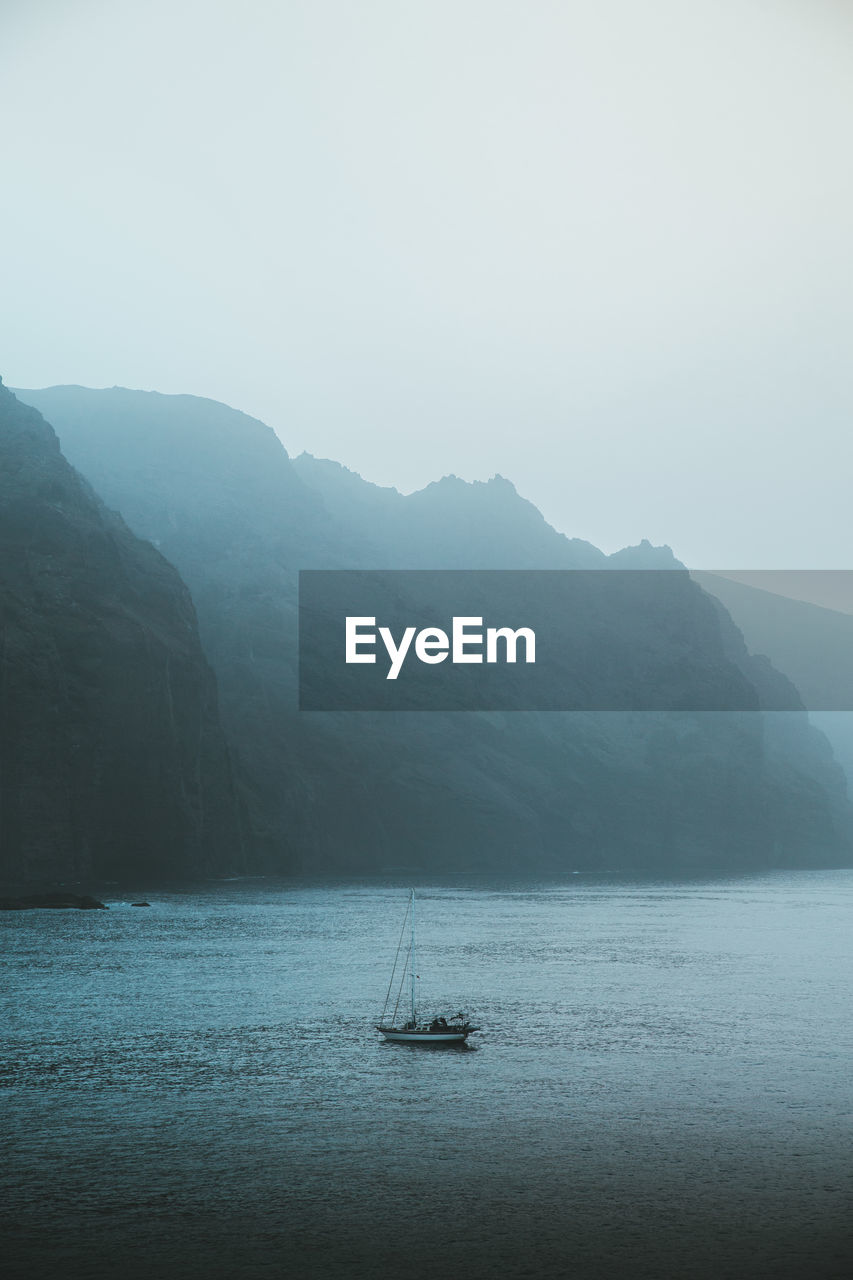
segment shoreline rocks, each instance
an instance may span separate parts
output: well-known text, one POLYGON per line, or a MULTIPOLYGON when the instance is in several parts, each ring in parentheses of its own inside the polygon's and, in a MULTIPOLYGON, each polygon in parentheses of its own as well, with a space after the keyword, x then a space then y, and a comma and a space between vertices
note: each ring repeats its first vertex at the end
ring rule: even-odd
POLYGON ((90 895, 82 895, 61 891, 22 895, 15 897, 0 897, 0 910, 59 909, 104 910, 108 909, 104 903, 90 895))

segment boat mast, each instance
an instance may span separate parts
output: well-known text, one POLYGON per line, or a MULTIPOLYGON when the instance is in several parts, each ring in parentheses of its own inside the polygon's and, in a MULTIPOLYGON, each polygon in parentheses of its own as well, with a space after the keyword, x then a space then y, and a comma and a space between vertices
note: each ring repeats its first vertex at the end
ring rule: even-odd
POLYGON ((416 1021, 416 975, 415 971, 416 967, 415 952, 415 893, 413 888, 411 891, 411 955, 410 959, 411 967, 411 1018, 413 1025, 416 1021))

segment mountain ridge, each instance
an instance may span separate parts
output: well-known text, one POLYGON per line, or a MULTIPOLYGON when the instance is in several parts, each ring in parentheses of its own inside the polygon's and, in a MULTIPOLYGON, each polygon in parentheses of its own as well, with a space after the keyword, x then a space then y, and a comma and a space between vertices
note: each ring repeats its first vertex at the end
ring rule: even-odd
MULTIPOLYGON (((190 585, 206 653, 218 675, 223 717, 253 835, 252 865, 258 870, 375 871, 402 862, 427 870, 544 871, 841 864, 850 859, 850 811, 830 753, 802 716, 603 715, 510 712, 499 716, 470 713, 305 713, 297 712, 296 571, 300 568, 585 567, 679 567, 670 549, 641 544, 612 557, 554 530, 508 481, 465 482, 451 476, 409 496, 373 485, 339 464, 289 454, 273 432, 225 406, 215 407, 214 456, 194 457, 205 441, 206 404, 169 397, 63 389, 25 393, 53 420, 72 459, 139 534, 154 539, 190 585), (176 479, 174 458, 186 464, 176 479)), ((731 621, 709 608, 701 611, 702 627, 716 628, 736 667, 740 661, 772 702, 775 674, 761 676, 731 621)))

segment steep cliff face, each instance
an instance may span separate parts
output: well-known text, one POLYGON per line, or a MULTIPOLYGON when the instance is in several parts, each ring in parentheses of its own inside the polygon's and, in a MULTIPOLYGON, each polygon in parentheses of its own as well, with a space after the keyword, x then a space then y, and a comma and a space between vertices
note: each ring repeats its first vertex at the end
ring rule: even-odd
POLYGON ((62 454, 55 433, 36 410, 21 403, 0 384, 0 879, 19 882, 150 873, 180 875, 240 864, 242 839, 227 750, 219 723, 215 679, 201 651, 191 596, 173 567, 106 508, 62 454))
MULTIPOLYGON (((74 462, 141 535, 155 539, 192 589, 205 648, 218 674, 226 731, 239 759, 240 787, 252 818, 255 866, 341 871, 387 869, 544 871, 836 864, 850 861, 850 813, 840 772, 802 714, 778 722, 760 714, 369 713, 298 713, 296 694, 296 571, 300 568, 676 568, 671 552, 642 545, 613 558, 556 531, 503 479, 473 486, 450 477, 408 497, 370 484, 335 464, 304 457, 294 462, 266 426, 212 402, 116 390, 55 389, 20 393, 50 416, 74 462)), ((755 691, 755 706, 777 706, 781 677, 750 657, 736 629, 705 600, 694 616, 708 630, 708 653, 717 648, 755 691)))

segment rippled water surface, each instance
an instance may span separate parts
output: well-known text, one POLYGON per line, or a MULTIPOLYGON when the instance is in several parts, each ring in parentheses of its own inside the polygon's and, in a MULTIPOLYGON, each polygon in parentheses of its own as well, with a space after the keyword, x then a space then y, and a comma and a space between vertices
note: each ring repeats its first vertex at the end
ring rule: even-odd
POLYGON ((712 880, 424 884, 418 888, 419 961, 424 1012, 466 1010, 483 1029, 464 1050, 386 1044, 375 1032, 405 907, 406 885, 371 882, 315 885, 264 880, 209 884, 189 892, 146 890, 150 909, 107 895, 109 912, 38 911, 0 914, 2 1015, 0 1208, 5 1273, 22 1277, 427 1277, 455 1270, 469 1277, 842 1277, 853 1268, 853 1118, 850 966, 853 872, 837 871, 712 880))

